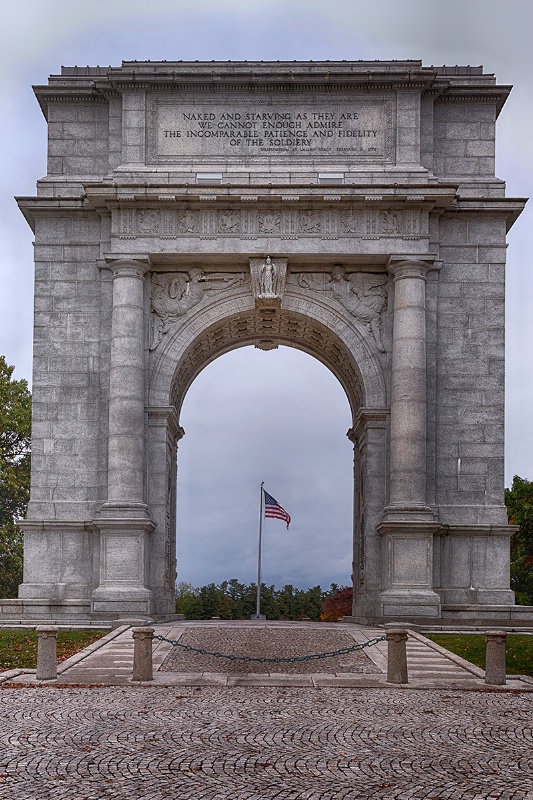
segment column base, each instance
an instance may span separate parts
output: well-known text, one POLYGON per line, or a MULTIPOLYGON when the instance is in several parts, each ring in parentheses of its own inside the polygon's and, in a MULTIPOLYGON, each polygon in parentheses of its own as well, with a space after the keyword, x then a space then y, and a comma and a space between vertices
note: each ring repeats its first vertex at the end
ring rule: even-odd
POLYGON ((150 520, 149 510, 146 504, 138 502, 121 502, 107 501, 102 505, 99 516, 103 519, 108 519, 112 520, 121 519, 150 520))
POLYGON ((152 610, 152 592, 145 587, 133 586, 99 586, 93 593, 91 603, 91 613, 110 615, 114 617, 126 614, 131 615, 135 614, 150 615, 152 610))
POLYGON ((425 522, 434 521, 438 519, 436 512, 430 507, 424 504, 407 504, 403 505, 397 504, 393 504, 385 507, 383 517, 383 523, 402 522, 400 523, 413 522, 425 522))
POLYGON ((379 597, 378 606, 380 615, 384 618, 415 618, 438 619, 441 615, 441 601, 439 595, 431 590, 424 591, 408 590, 396 590, 392 589, 382 592, 379 597))
POLYGON ((92 614, 108 614, 114 616, 123 614, 134 615, 140 614, 150 615, 154 607, 153 592, 147 588, 149 559, 149 536, 155 526, 154 522, 138 513, 148 509, 144 505, 127 503, 120 505, 107 503, 102 511, 115 512, 115 517, 103 516, 95 523, 100 532, 100 585, 92 591, 91 610, 92 614), (122 516, 123 511, 127 512, 122 516))

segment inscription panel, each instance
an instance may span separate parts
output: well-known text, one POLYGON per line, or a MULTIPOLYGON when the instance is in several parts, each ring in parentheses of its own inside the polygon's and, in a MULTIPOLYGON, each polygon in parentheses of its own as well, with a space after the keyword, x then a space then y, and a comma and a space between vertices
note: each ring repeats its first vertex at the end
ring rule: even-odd
POLYGON ((285 98, 258 98, 247 96, 232 97, 224 101, 218 98, 206 98, 197 103, 176 95, 154 95, 149 98, 148 140, 148 158, 151 163, 173 163, 192 157, 233 157, 241 161, 251 158, 289 155, 293 158, 301 156, 346 158, 358 162, 393 162, 394 139, 393 100, 391 96, 351 95, 334 99, 323 96, 290 100, 285 98))

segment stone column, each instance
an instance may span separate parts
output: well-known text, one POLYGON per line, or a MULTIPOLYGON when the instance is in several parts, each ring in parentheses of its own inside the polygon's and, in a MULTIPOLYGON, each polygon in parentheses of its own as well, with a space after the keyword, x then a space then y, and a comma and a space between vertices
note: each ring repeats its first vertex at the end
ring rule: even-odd
POLYGON ((108 503, 145 508, 144 501, 144 277, 148 267, 147 263, 131 260, 113 261, 110 265, 113 275, 113 299, 110 366, 109 401, 108 482, 108 503))
POLYGON ((389 506, 392 511, 396 507, 402 510, 427 512, 426 499, 426 328, 425 287, 427 264, 414 261, 404 261, 388 267, 394 277, 395 290, 394 307, 391 394, 390 461, 390 493, 389 506))
POLYGON ((425 292, 426 274, 432 263, 413 260, 392 259, 388 269, 394 277, 395 286, 391 378, 391 409, 389 459, 389 502, 379 529, 383 536, 383 553, 386 588, 382 595, 382 615, 388 617, 420 617, 432 618, 440 616, 440 596, 433 591, 433 535, 440 527, 426 501, 426 315, 425 292))
POLYGON ((154 526, 150 519, 144 497, 145 375, 144 310, 144 278, 149 266, 147 259, 125 258, 107 261, 113 277, 109 394, 108 475, 108 499, 102 506, 100 518, 97 522, 100 533, 100 584, 93 594, 92 611, 99 613, 151 613, 151 592, 146 588, 149 552, 148 535, 154 526))

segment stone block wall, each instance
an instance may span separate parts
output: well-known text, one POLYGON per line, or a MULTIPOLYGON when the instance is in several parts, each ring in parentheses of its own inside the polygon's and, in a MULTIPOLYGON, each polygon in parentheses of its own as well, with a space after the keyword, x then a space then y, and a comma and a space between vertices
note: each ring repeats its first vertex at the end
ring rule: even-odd
POLYGON ((32 494, 29 510, 29 518, 88 520, 93 516, 99 498, 99 420, 103 414, 101 390, 101 286, 98 266, 100 222, 96 215, 76 214, 65 218, 39 218, 36 225, 35 268, 35 312, 32 450, 32 494))
POLYGON ((435 103, 433 114, 433 172, 442 178, 459 176, 475 179, 494 176, 495 166, 495 126, 497 111, 495 103, 485 102, 468 102, 452 103, 444 101, 435 103))
POLYGON ((438 400, 436 433, 437 453, 436 501, 444 524, 468 521, 473 524, 505 524, 506 516, 503 508, 504 378, 504 299, 505 219, 495 213, 489 218, 463 211, 455 216, 447 213, 440 223, 440 252, 442 267, 439 273, 437 331, 438 340, 436 386, 438 400))
POLYGON ((58 102, 50 103, 48 110, 48 176, 98 175, 107 175, 109 166, 108 156, 110 127, 109 122, 109 107, 107 102, 70 103, 58 102))

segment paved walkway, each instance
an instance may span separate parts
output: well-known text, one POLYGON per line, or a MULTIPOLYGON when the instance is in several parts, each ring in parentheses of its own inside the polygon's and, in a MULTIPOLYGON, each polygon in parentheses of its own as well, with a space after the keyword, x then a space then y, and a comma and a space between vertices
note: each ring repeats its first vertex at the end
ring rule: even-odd
MULTIPOLYGON (((71 659, 55 684, 36 684, 34 674, 14 675, 0 687, 0 800, 141 800, 413 800, 531 800, 533 796, 533 685, 513 679, 504 690, 485 688, 480 671, 426 643, 423 637, 413 633, 408 642, 410 685, 396 688, 385 683, 386 651, 384 642, 367 649, 370 662, 357 660, 357 669, 371 668, 373 672, 341 673, 335 671, 316 673, 158 672, 152 685, 131 684, 133 644, 130 629, 111 633, 106 643, 84 659, 71 659)), ((252 626, 211 622, 156 627, 169 638, 223 636, 228 646, 252 626)), ((267 623, 268 632, 289 631, 294 642, 305 629, 313 644, 313 625, 267 623)), ((359 642, 383 632, 352 626, 333 626, 359 642)), ((153 656, 156 667, 168 662, 172 645, 159 643, 153 656)))

